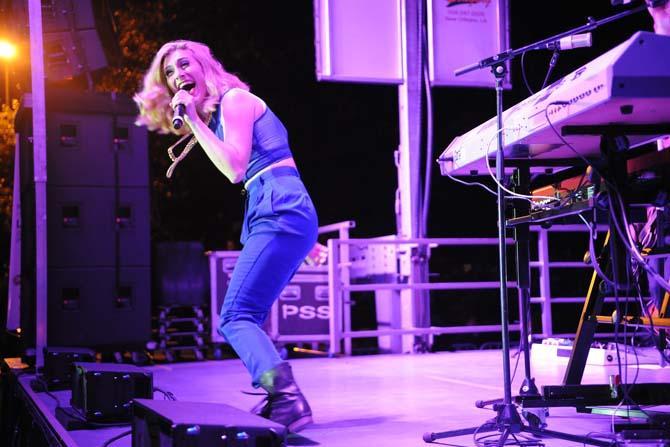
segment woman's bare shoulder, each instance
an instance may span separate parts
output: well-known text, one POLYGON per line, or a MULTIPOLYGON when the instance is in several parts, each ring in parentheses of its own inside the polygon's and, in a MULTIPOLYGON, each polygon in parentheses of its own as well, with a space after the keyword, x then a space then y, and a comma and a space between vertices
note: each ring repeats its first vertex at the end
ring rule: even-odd
POLYGON ((239 88, 233 88, 226 93, 223 98, 221 103, 223 112, 234 110, 232 109, 246 108, 253 109, 256 115, 263 112, 266 107, 265 102, 259 97, 249 91, 239 88))

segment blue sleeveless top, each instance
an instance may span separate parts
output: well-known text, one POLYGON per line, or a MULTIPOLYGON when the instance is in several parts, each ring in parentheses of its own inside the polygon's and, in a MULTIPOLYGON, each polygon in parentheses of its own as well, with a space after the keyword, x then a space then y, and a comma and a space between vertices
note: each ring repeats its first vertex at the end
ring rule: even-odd
MULTIPOLYGON (((292 154, 288 142, 288 132, 282 123, 266 104, 266 110, 254 123, 252 137, 252 145, 249 163, 242 182, 246 182, 262 169, 278 161, 292 157, 292 154)), ((224 141, 224 132, 220 117, 221 117, 221 106, 219 102, 212 116, 209 127, 217 136, 220 140, 224 141)))

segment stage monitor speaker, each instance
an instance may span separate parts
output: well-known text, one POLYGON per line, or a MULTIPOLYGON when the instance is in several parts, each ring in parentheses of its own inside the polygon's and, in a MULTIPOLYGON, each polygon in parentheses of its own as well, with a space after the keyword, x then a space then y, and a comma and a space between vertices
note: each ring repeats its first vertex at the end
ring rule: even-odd
POLYGON ((152 399, 153 395, 153 376, 151 372, 132 365, 79 362, 74 364, 74 374, 72 382, 72 391, 71 404, 73 409, 90 422, 130 421, 132 417, 132 400, 136 398, 152 399))
POLYGON ((243 447, 284 447, 288 430, 282 425, 225 404, 185 402, 178 401, 134 399, 133 404, 132 447, 208 447, 212 446, 243 447))
POLYGON ((49 390, 61 390, 71 388, 75 362, 91 362, 95 361, 95 351, 85 348, 63 347, 45 347, 43 351, 44 365, 41 376, 41 378, 46 384, 49 390))

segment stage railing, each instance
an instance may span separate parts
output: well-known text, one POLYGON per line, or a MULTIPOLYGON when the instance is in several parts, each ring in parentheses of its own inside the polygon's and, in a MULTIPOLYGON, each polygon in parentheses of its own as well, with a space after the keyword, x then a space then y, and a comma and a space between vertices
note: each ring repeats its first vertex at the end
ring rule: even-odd
MULTIPOLYGON (((442 238, 400 239, 393 236, 382 238, 350 238, 350 230, 355 228, 355 221, 345 221, 319 227, 319 235, 332 237, 328 242, 328 264, 321 268, 327 269, 329 314, 328 329, 324 332, 296 335, 282 334, 277 331, 278 323, 273 324, 272 338, 279 343, 310 342, 316 348, 319 342, 328 342, 330 352, 352 354, 352 340, 356 338, 385 337, 399 337, 403 335, 414 335, 467 334, 500 331, 500 325, 466 325, 419 327, 404 327, 395 321, 383 322, 379 319, 380 303, 390 303, 389 308, 398 304, 397 293, 403 290, 451 291, 494 290, 498 288, 498 281, 460 281, 411 283, 397 271, 399 251, 410 251, 422 245, 432 250, 438 247, 458 246, 463 247, 486 246, 495 247, 498 238, 464 238, 460 237, 442 238), (352 330, 352 293, 375 292, 378 318, 376 330, 352 330), (363 249, 369 258, 376 258, 377 264, 387 262, 386 266, 373 272, 372 279, 366 278, 365 282, 361 284, 361 254, 363 249), (393 271, 393 279, 383 272, 393 271)), ((532 327, 531 336, 536 340, 547 338, 574 338, 574 333, 555 331, 553 321, 556 306, 585 303, 585 295, 575 296, 560 296, 551 291, 552 269, 590 270, 591 266, 580 260, 551 261, 549 235, 559 233, 584 233, 588 228, 584 225, 555 225, 548 228, 532 226, 531 231, 537 234, 536 255, 530 263, 532 277, 537 279, 540 294, 530 296, 533 306, 539 306, 541 327, 532 327)), ((605 331, 595 334, 600 338, 610 337, 614 335, 605 331)), ((273 321, 277 319, 278 311, 275 304, 272 314, 273 321)), ((507 287, 516 288, 516 282, 508 280, 507 287)), ((511 325, 513 331, 520 331, 519 324, 511 325)), ((509 237, 506 243, 513 244, 513 240, 509 237)), ((534 307, 532 311, 537 315, 538 308, 534 307)), ((392 312, 401 312, 395 307, 392 312)), ((602 226, 599 231, 607 231, 602 226)), ((606 302, 614 299, 606 297, 606 302)), ((588 244, 584 243, 585 251, 588 244)))
MULTIPOLYGON (((405 282, 371 281, 364 284, 351 284, 351 271, 353 264, 349 255, 351 248, 378 246, 391 246, 408 250, 423 245, 432 248, 440 246, 456 246, 497 245, 497 238, 415 238, 411 239, 389 238, 368 238, 364 239, 329 239, 328 247, 329 304, 330 308, 329 329, 330 341, 329 354, 341 354, 343 349, 345 354, 350 355, 352 351, 351 342, 352 338, 362 338, 403 335, 431 335, 465 333, 499 332, 502 325, 468 325, 441 327, 402 327, 371 330, 351 330, 351 304, 350 293, 355 292, 390 290, 394 291, 407 290, 448 290, 497 289, 499 285, 498 281, 463 281, 419 283, 405 282)), ((520 324, 509 325, 511 331, 520 331, 520 324)), ((515 287, 516 283, 508 280, 507 287, 515 287)), ((508 239, 508 244, 513 244, 512 240, 508 239)))

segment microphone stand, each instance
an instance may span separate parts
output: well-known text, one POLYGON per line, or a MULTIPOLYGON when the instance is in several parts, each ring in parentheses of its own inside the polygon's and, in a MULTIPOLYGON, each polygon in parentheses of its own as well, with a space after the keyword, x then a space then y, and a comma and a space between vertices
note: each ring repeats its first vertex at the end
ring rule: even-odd
POLYGON ((594 30, 600 26, 623 18, 630 15, 643 11, 647 9, 646 4, 602 19, 596 20, 591 17, 587 17, 587 24, 575 28, 517 49, 510 49, 490 57, 481 60, 475 63, 455 70, 454 75, 460 76, 469 72, 480 69, 490 67, 495 75, 495 67, 506 62, 527 51, 547 49, 547 45, 566 37, 594 30))
MULTIPOLYGON (((512 399, 510 364, 510 346, 508 311, 506 232, 507 228, 505 213, 505 194, 502 188, 505 173, 504 169, 503 120, 503 82, 507 72, 507 62, 519 55, 532 50, 548 49, 547 45, 562 38, 596 29, 600 26, 639 12, 646 10, 646 4, 599 20, 588 17, 587 24, 525 46, 518 49, 510 49, 454 71, 455 75, 459 76, 478 69, 490 68, 495 78, 497 137, 496 164, 498 240, 499 271, 503 368, 503 381, 504 395, 502 403, 493 404, 497 414, 497 418, 478 427, 434 433, 428 432, 423 434, 423 440, 428 443, 444 438, 495 430, 501 432, 498 445, 502 447, 507 444, 507 439, 511 436, 516 440, 515 434, 525 432, 544 437, 550 437, 603 447, 610 447, 612 442, 549 430, 524 424, 512 399)), ((528 370, 529 361, 527 348, 524 352, 528 370)), ((524 343, 528 334, 521 334, 522 343, 524 343)), ((525 321, 526 315, 520 317, 525 321)), ((538 441, 538 445, 544 444, 538 441)))

